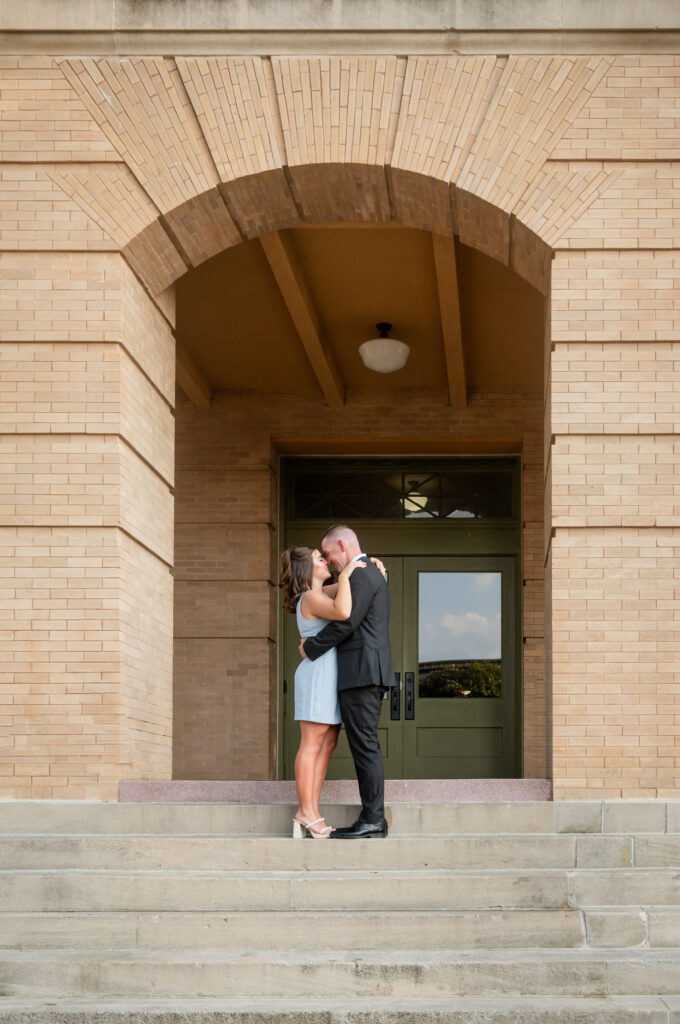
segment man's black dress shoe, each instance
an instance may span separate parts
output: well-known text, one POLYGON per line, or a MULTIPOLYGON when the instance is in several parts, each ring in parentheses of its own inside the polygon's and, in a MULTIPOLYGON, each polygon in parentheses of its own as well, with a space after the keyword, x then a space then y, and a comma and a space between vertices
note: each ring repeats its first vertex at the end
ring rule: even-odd
POLYGON ((385 838, 388 836, 388 827, 387 822, 384 818, 381 822, 375 823, 370 823, 359 820, 351 826, 343 828, 335 829, 330 835, 331 839, 385 838))

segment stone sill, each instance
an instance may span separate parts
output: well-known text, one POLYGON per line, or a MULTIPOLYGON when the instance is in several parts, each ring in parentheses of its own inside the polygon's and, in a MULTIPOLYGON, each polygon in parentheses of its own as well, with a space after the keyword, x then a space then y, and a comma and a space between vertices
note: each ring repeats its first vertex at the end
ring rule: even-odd
MULTIPOLYGON (((119 783, 119 802, 224 803, 240 803, 249 804, 292 803, 296 801, 295 783, 290 781, 126 780, 119 783)), ((385 798, 387 803, 474 803, 552 800, 552 785, 549 779, 437 779, 433 780, 385 780, 385 798)), ((324 803, 359 803, 358 787, 354 780, 329 780, 324 784, 322 799, 324 803)))

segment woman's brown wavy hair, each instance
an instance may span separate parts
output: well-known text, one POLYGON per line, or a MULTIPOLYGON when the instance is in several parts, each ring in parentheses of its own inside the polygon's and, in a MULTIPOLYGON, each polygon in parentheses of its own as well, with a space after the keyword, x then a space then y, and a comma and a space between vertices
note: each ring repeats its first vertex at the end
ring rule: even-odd
POLYGON ((313 548, 301 545, 284 551, 281 557, 280 568, 280 580, 279 584, 283 592, 283 603, 285 610, 292 613, 296 611, 297 602, 301 595, 311 588, 313 573, 313 548))

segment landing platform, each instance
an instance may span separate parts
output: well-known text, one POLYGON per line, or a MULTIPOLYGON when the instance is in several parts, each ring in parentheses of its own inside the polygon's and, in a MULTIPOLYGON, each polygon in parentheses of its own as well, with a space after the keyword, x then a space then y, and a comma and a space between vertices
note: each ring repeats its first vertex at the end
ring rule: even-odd
MULTIPOLYGON (((296 800, 295 783, 291 781, 126 780, 119 783, 119 802, 158 802, 195 803, 200 802, 260 804, 277 803, 292 803, 296 800)), ((443 779, 417 780, 385 780, 386 803, 426 803, 548 801, 552 800, 552 785, 549 779, 443 779)), ((345 804, 360 803, 357 783, 351 779, 325 782, 322 794, 323 804, 341 803, 345 804)))

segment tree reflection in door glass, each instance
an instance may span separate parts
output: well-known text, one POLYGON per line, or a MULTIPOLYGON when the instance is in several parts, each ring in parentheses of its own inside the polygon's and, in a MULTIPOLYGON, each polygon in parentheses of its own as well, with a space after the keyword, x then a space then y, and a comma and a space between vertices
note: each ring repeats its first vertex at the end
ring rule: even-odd
POLYGON ((500 698, 502 691, 501 612, 501 573, 447 572, 420 572, 418 600, 419 615, 418 630, 419 673, 418 696, 424 698, 500 698))

